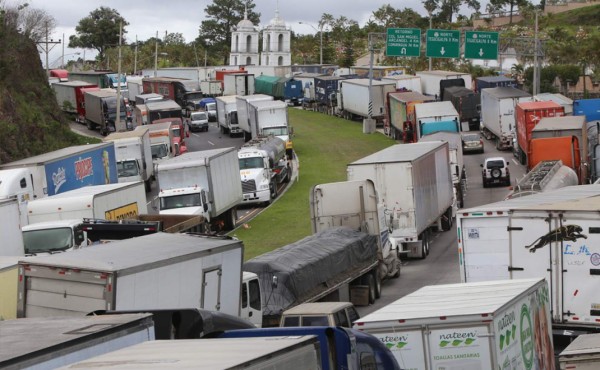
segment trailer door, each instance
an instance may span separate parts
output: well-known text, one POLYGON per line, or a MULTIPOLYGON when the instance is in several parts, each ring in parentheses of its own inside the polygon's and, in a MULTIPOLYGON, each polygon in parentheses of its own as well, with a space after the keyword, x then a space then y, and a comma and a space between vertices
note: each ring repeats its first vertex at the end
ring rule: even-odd
POLYGON ((81 316, 96 310, 110 310, 115 308, 112 306, 113 276, 105 273, 72 269, 54 268, 43 266, 28 266, 20 265, 19 270, 20 279, 17 317, 77 316, 81 316))
POLYGON ((221 281, 222 270, 219 268, 215 268, 217 269, 205 270, 203 273, 203 281, 201 298, 200 307, 207 310, 214 311, 220 311, 220 303, 221 281))
POLYGON ((472 282, 509 279, 508 267, 509 263, 508 232, 507 234, 508 217, 504 216, 500 217, 479 217, 475 216, 462 218, 458 231, 460 246, 462 246, 461 271, 461 277, 463 282, 472 282))
POLYGON ((558 249, 562 243, 562 276, 562 291, 564 295, 559 302, 563 304, 560 311, 563 321, 582 324, 597 324, 600 319, 600 297, 597 290, 600 285, 600 226, 597 220, 597 215, 590 217, 567 217, 567 220, 562 220, 562 227, 573 236, 575 241, 567 240, 556 242, 558 249))

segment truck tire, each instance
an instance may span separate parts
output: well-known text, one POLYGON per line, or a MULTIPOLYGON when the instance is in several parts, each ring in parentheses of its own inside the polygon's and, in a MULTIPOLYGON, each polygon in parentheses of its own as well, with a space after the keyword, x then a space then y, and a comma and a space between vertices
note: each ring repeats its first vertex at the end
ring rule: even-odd
POLYGON ((377 270, 373 270, 372 274, 375 280, 375 298, 378 299, 381 297, 381 279, 377 270))
POLYGON ((429 244, 429 237, 428 232, 426 229, 421 235, 421 246, 420 255, 417 257, 420 259, 425 259, 428 254, 429 244))
POLYGON ((88 130, 93 130, 95 129, 95 125, 90 121, 86 119, 85 122, 88 130))
POLYGON ((452 216, 452 207, 449 207, 446 211, 442 216, 441 223, 442 231, 449 231, 452 227, 453 223, 452 216))
POLYGON ((376 286, 375 279, 372 273, 368 273, 366 277, 366 282, 369 288, 368 295, 369 304, 371 304, 375 303, 376 297, 376 286))
POLYGON ((273 199, 277 198, 278 194, 277 183, 273 182, 272 181, 271 194, 271 199, 273 199))
POLYGON ((211 231, 211 227, 209 222, 205 221, 200 225, 200 233, 207 234, 209 234, 211 231))
POLYGON ((397 262, 396 260, 397 265, 397 269, 396 273, 391 277, 395 278, 399 278, 401 273, 401 263, 400 254, 398 250, 396 250, 397 256, 397 262))
POLYGON ((144 182, 145 188, 145 192, 147 192, 147 193, 151 191, 151 180, 149 179, 144 182))
POLYGON ((232 230, 235 228, 236 224, 236 207, 234 207, 228 211, 226 215, 225 226, 226 230, 232 230))

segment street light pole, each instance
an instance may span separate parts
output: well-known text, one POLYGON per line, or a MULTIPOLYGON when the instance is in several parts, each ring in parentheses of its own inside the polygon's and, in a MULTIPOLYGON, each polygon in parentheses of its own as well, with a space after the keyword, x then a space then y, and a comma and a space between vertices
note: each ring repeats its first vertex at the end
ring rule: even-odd
POLYGON ((323 25, 320 26, 320 29, 318 29, 312 25, 308 23, 305 23, 301 21, 300 20, 299 24, 304 24, 308 25, 314 29, 315 31, 319 33, 320 37, 320 65, 324 64, 323 63, 323 25))

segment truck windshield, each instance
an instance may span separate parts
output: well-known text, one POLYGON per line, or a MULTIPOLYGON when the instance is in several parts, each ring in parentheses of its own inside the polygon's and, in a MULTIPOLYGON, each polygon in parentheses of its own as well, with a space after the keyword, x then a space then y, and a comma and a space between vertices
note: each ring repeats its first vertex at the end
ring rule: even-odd
POLYGON ((264 136, 272 135, 277 136, 283 136, 288 135, 288 130, 287 126, 276 126, 274 127, 267 127, 262 129, 262 132, 264 136))
POLYGON ((209 111, 215 111, 216 109, 216 103, 207 103, 206 106, 206 110, 209 111))
POLYGON ((163 210, 179 208, 188 207, 197 207, 201 206, 201 199, 199 193, 195 193, 193 194, 189 194, 173 196, 165 197, 160 197, 160 209, 163 210))
POLYGON ((167 148, 165 144, 159 144, 155 145, 152 145, 151 148, 152 159, 160 159, 164 158, 168 156, 168 152, 167 148))
POLYGON ((118 177, 130 177, 137 176, 139 175, 139 171, 136 160, 131 160, 129 161, 123 161, 117 162, 117 165, 118 177))
POLYGON ((253 157, 249 158, 243 158, 239 159, 239 166, 240 170, 251 169, 259 168, 263 168, 264 166, 262 157, 253 157))
POLYGON ((191 120, 194 121, 200 121, 207 120, 208 118, 205 112, 196 112, 191 114, 191 120))
POLYGON ((73 246, 72 228, 56 228, 54 229, 47 229, 24 231, 23 233, 24 249, 26 254, 32 254, 56 251, 65 251, 73 246))
POLYGON ((179 126, 173 126, 171 130, 173 134, 174 137, 181 137, 181 133, 180 128, 179 126))

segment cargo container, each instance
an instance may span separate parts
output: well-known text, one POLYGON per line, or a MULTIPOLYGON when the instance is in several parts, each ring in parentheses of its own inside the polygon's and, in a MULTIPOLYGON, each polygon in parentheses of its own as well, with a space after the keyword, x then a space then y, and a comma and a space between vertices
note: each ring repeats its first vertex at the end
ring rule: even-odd
POLYGON ((560 353, 559 358, 560 369, 563 370, 571 369, 586 370, 593 370, 600 367, 600 334, 588 334, 584 335, 580 335, 572 342, 560 353))
POLYGON ((221 81, 215 80, 202 80, 204 81, 200 81, 200 88, 204 97, 214 97, 219 96, 223 94, 223 87, 221 81))
POLYGON ((103 140, 106 142, 112 141, 115 146, 115 152, 117 164, 118 182, 144 181, 147 193, 151 190, 151 183, 154 177, 154 171, 152 159, 151 146, 149 130, 148 126, 141 126, 140 128, 132 131, 122 132, 110 134, 103 140))
POLYGON ((534 101, 552 101, 560 105, 564 108, 565 115, 573 115, 573 100, 561 94, 557 93, 541 93, 533 96, 534 101))
POLYGON ((260 75, 255 78, 255 90, 256 94, 263 94, 271 96, 277 100, 281 100, 285 102, 296 106, 302 104, 303 92, 302 82, 292 78, 280 77, 265 75, 260 75))
POLYGON ((530 94, 521 90, 511 87, 497 87, 495 88, 486 88, 481 91, 481 130, 484 137, 495 142, 496 149, 501 150, 506 150, 513 149, 516 138, 515 134, 516 128, 515 112, 516 106, 519 102, 528 102, 533 100, 530 94))
POLYGON ((396 85, 396 90, 406 90, 418 93, 422 93, 421 80, 420 76, 404 74, 399 75, 391 75, 385 76, 380 79, 383 81, 395 81, 396 85))
POLYGON ((456 86, 454 87, 449 87, 445 89, 444 99, 452 102, 459 114, 459 120, 461 124, 461 131, 478 131, 480 126, 481 95, 468 88, 456 86))
MULTIPOLYGON (((558 104, 552 101, 532 102, 520 102, 516 105, 515 110, 516 129, 517 145, 514 149, 515 155, 523 166, 528 163, 528 155, 530 151, 529 145, 531 138, 531 132, 541 119, 547 117, 557 117, 564 116, 564 108, 558 104)), ((546 158, 549 159, 558 159, 556 158, 546 158)))
POLYGON ((585 99, 577 100, 573 102, 573 115, 581 115, 585 116, 588 122, 600 120, 600 98, 596 99, 585 99))
POLYGON ((459 262, 461 281, 466 282, 545 277, 549 283, 553 333, 560 344, 580 334, 598 332, 600 328, 597 293, 599 270, 597 257, 600 253, 600 238, 598 230, 598 210, 600 206, 600 185, 577 185, 461 210, 457 218, 459 262))
POLYGON ((333 114, 338 105, 338 94, 340 82, 347 78, 336 76, 324 76, 322 77, 315 77, 315 99, 317 103, 317 111, 324 113, 333 114))
POLYGON ((85 103, 85 122, 89 130, 99 129, 101 135, 106 136, 111 132, 115 132, 120 125, 125 128, 129 120, 123 94, 118 100, 119 95, 114 89, 107 89, 95 90, 85 89, 84 97, 85 103), (117 107, 119 110, 119 117, 117 117, 117 107))
POLYGON ((460 86, 468 88, 472 88, 472 78, 470 74, 458 72, 437 70, 433 70, 431 71, 419 71, 414 73, 421 78, 422 92, 424 94, 434 96, 438 100, 444 100, 444 91, 446 87, 456 86, 460 86))
POLYGON ((237 99, 238 95, 230 95, 217 97, 216 96, 217 120, 219 127, 221 133, 227 134, 231 137, 238 134, 243 134, 244 131, 240 128, 238 121, 238 114, 237 99))
POLYGON ((255 92, 255 78, 253 74, 243 73, 238 73, 236 74, 225 74, 223 82, 223 95, 253 95, 255 92))
MULTIPOLYGON (((51 152, 0 165, 1 170, 23 168, 29 171, 29 175, 13 177, 16 184, 20 184, 24 177, 31 180, 31 187, 34 198, 41 198, 86 186, 114 183, 118 183, 114 142, 106 143, 92 144, 68 147, 51 152)), ((4 172, 0 171, 0 179, 4 172)))
MULTIPOLYGON (((92 84, 97 86, 102 89, 107 88, 117 89, 118 85, 117 80, 117 73, 109 70, 96 70, 92 71, 77 71, 79 72, 71 71, 69 74, 69 81, 84 81, 92 84)), ((121 76, 121 84, 120 82, 122 93, 127 89, 126 77, 123 73, 121 76)))
POLYGON ((457 284, 448 284, 425 286, 356 321, 353 327, 379 338, 390 349, 401 367, 407 369, 555 369, 550 317, 550 297, 547 283, 542 277, 516 280, 457 284))
POLYGON ((83 81, 69 81, 67 82, 61 82, 52 84, 52 87, 55 93, 56 99, 59 106, 64 111, 76 115, 76 122, 81 123, 85 123, 85 100, 84 91, 90 91, 97 90, 99 86, 83 81))
POLYGON ((434 97, 424 95, 417 92, 409 91, 411 92, 392 92, 387 94, 386 103, 386 112, 384 120, 384 128, 390 136, 396 140, 402 140, 406 143, 417 142, 417 130, 415 116, 415 106, 419 104, 435 101, 434 97))
POLYGON ((424 135, 439 131, 443 131, 460 132, 461 130, 459 118, 459 114, 452 103, 449 101, 441 101, 424 104, 418 104, 414 106, 417 138, 417 142, 424 135))
POLYGON ((169 77, 144 77, 142 80, 144 94, 155 93, 162 95, 165 99, 174 101, 181 107, 193 110, 197 109, 198 102, 202 99, 203 95, 200 89, 200 85, 198 81, 192 80, 169 77))
POLYGON ((80 316, 96 310, 136 310, 153 309, 200 308, 227 313, 236 316, 240 315, 241 284, 242 280, 243 243, 235 239, 194 234, 157 233, 84 248, 75 252, 32 257, 19 263, 19 276, 18 317, 37 317, 80 316))
POLYGON ((249 105, 253 102, 273 100, 273 97, 268 95, 262 94, 253 94, 255 95, 239 96, 236 97, 236 101, 238 124, 243 133, 245 142, 249 141, 252 137, 252 131, 250 121, 249 105))
POLYGON ((347 167, 347 180, 372 180, 378 193, 383 202, 388 221, 392 249, 397 249, 410 257, 424 258, 428 255, 431 236, 430 227, 436 226, 443 230, 449 230, 453 222, 452 216, 454 203, 452 178, 450 169, 449 144, 445 142, 421 142, 409 144, 398 144, 382 150, 351 163, 347 167))
POLYGON ((303 91, 303 104, 306 106, 312 104, 316 100, 315 81, 315 77, 322 77, 326 75, 319 73, 300 73, 294 75, 294 79, 298 80, 302 83, 303 91))
POLYGON ((342 116, 348 119, 352 119, 356 116, 360 118, 371 118, 376 120, 383 124, 383 118, 385 111, 385 100, 387 93, 395 91, 395 83, 392 81, 381 81, 365 79, 349 79, 340 82, 339 91, 340 98, 338 102, 342 116))
POLYGON ((528 163, 527 169, 531 169, 541 161, 546 160, 562 160, 563 164, 571 168, 577 173, 580 183, 587 183, 589 175, 588 171, 590 163, 588 163, 588 145, 586 125, 586 121, 584 116, 561 116, 563 117, 542 118, 531 132, 531 139, 529 144, 528 163))

